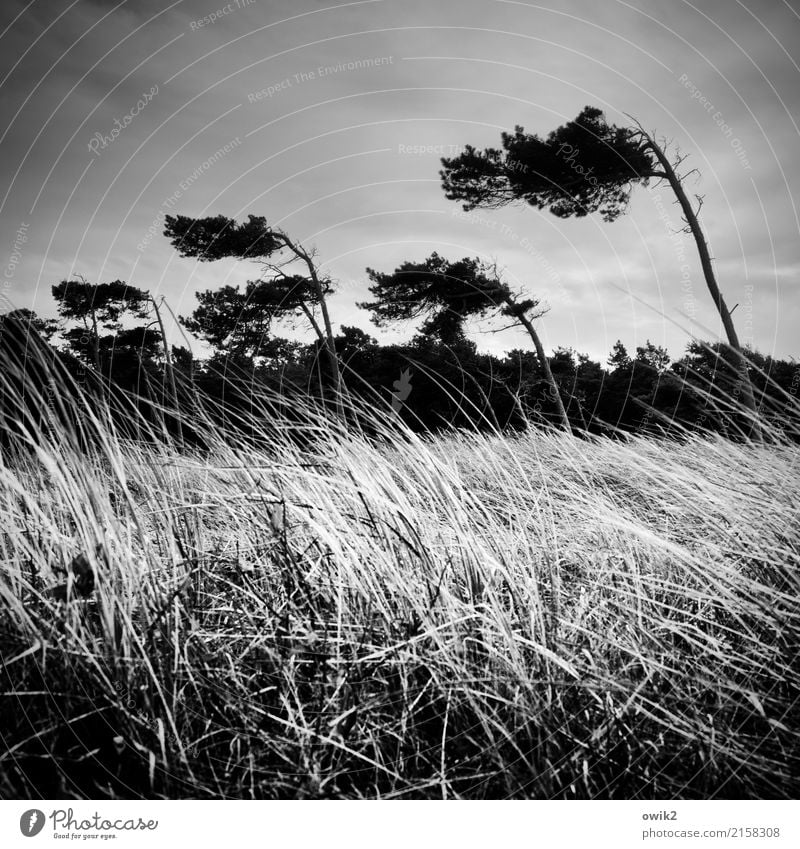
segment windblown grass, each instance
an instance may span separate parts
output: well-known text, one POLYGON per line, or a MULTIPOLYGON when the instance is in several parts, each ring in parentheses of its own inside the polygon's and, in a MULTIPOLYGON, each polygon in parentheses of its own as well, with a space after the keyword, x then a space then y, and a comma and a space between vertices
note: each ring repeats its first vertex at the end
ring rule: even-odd
POLYGON ((0 688, 0 796, 109 797, 651 798, 796 797, 800 788, 800 667, 798 446, 735 444, 719 439, 586 441, 540 431, 516 436, 466 434, 421 439, 386 418, 373 439, 317 415, 315 438, 302 448, 290 429, 270 423, 268 449, 248 448, 197 422, 209 448, 202 451, 126 442, 95 420, 95 447, 79 453, 65 437, 39 435, 28 450, 0 461, 2 684, 0 688), (70 586, 66 604, 45 592, 61 579, 55 570, 85 552, 97 575, 94 594, 84 599, 70 586))

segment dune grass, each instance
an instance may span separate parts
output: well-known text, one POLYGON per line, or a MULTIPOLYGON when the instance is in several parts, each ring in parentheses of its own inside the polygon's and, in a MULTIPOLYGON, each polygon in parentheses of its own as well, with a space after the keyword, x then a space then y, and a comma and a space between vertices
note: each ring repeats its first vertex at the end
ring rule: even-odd
MULTIPOLYGON (((799 446, 734 444, 719 438, 594 440, 534 430, 519 435, 456 433, 421 439, 386 415, 370 438, 309 409, 314 438, 301 445, 290 426, 271 425, 259 450, 195 420, 208 446, 204 451, 128 441, 86 412, 93 448, 78 450, 66 432, 36 435, 27 450, 0 459, 0 642, 4 667, 0 692, 0 793, 3 797, 388 798, 792 798, 800 791, 800 665, 799 446), (48 591, 64 579, 58 570, 83 553, 95 569, 95 590, 84 598, 70 578, 64 603, 48 591)), ((254 405, 252 429, 269 418, 254 405)))

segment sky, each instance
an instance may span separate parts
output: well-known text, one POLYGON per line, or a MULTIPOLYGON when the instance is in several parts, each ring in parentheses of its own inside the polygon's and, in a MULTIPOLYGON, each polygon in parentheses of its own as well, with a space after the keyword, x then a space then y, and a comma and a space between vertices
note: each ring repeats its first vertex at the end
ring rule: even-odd
MULTIPOLYGON (((513 289, 539 299, 548 312, 536 323, 547 351, 566 345, 604 362, 617 338, 631 350, 649 339, 679 357, 692 336, 716 340, 721 330, 695 251, 668 186, 636 187, 627 215, 607 224, 597 215, 563 220, 526 206, 465 213, 441 192, 440 156, 455 155, 466 144, 499 147, 500 133, 518 126, 543 135, 593 104, 619 125, 634 117, 684 159, 687 191, 703 197, 701 216, 723 293, 733 311, 742 342, 782 359, 800 354, 800 214, 798 208, 800 0, 552 0, 540 4, 510 0, 365 0, 350 2, 302 0, 3 0, 0 16, 0 235, 0 312, 24 306, 53 317, 52 285, 80 274, 94 284, 120 279, 162 296, 176 316, 192 312, 197 292, 259 278, 261 267, 251 262, 200 263, 179 257, 162 233, 164 214, 262 216, 316 252, 319 264, 338 286, 329 306, 335 326, 358 325, 385 343, 410 339, 414 325, 377 329, 358 303, 369 299, 367 268, 386 271, 435 251, 453 260, 470 255, 497 262, 513 289)), ((529 344, 522 331, 489 319, 469 324, 469 334, 482 350, 498 353, 529 344)), ((167 315, 171 340, 181 344, 181 330, 167 315)))

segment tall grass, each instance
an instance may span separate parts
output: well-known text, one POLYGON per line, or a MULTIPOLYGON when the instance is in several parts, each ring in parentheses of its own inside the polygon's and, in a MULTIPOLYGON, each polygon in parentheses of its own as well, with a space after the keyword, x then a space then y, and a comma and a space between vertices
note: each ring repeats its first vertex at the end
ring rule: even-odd
POLYGON ((67 427, 23 432, 27 446, 0 459, 0 634, 4 672, 0 692, 0 795, 33 797, 668 798, 795 797, 800 789, 800 667, 798 446, 787 444, 755 446, 715 438, 596 440, 538 431, 515 435, 463 432, 422 439, 376 408, 370 437, 309 405, 302 441, 266 398, 253 400, 248 426, 266 447, 235 439, 198 413, 204 451, 126 440, 88 408, 73 417, 92 438, 77 440, 67 427), (84 598, 70 577, 64 602, 48 591, 65 580, 60 572, 78 553, 86 555, 96 575, 94 593, 84 598))

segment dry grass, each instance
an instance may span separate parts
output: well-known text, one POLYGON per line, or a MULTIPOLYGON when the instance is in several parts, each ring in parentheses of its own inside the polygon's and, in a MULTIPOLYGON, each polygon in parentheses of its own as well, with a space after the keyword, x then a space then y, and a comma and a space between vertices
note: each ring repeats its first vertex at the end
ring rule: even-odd
POLYGON ((797 445, 749 446, 714 439, 590 441, 539 432, 516 436, 456 434, 424 440, 385 421, 381 440, 368 439, 319 418, 313 445, 300 448, 290 432, 271 428, 269 450, 245 449, 208 428, 209 451, 180 451, 122 441, 97 421, 98 448, 78 454, 64 435, 0 463, 0 513, 3 517, 0 628, 4 665, 0 697, 0 795, 7 797, 419 797, 654 798, 795 797, 800 789, 798 693, 800 523, 797 445), (60 602, 46 592, 62 579, 54 569, 87 552, 97 577, 93 596, 60 602))

